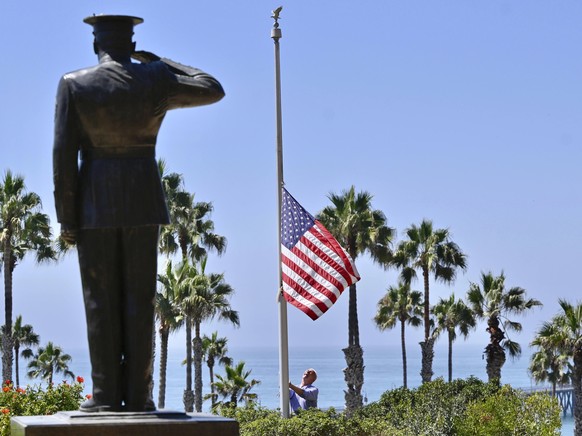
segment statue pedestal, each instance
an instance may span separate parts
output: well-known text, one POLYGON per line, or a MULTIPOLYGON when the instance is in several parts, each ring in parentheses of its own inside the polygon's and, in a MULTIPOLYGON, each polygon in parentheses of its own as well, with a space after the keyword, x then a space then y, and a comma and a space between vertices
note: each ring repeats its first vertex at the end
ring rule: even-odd
POLYGON ((19 416, 11 418, 11 436, 102 436, 109 435, 132 436, 181 436, 185 435, 210 436, 218 435, 229 436, 239 436, 239 425, 235 420, 209 414, 187 414, 182 412, 164 411, 133 413, 87 413, 76 411, 72 412, 59 412, 54 415, 44 416, 19 416))

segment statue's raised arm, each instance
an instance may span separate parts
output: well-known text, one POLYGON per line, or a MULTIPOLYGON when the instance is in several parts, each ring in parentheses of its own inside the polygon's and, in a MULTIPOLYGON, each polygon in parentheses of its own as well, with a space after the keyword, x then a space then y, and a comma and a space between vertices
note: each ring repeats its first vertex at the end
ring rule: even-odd
POLYGON ((162 58, 153 53, 145 51, 136 51, 132 53, 132 58, 139 61, 144 64, 148 64, 154 62, 162 62, 174 76, 176 80, 171 87, 169 94, 168 109, 197 106, 215 103, 224 97, 225 93, 220 83, 211 75, 197 68, 191 67, 174 61, 167 58, 162 58))

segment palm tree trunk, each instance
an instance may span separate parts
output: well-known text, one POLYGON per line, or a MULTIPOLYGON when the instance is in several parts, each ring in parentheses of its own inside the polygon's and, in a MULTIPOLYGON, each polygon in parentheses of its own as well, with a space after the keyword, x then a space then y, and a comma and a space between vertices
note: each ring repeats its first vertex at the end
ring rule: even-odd
POLYGON ((345 402, 346 414, 351 415, 351 413, 357 409, 362 407, 363 403, 363 399, 361 394, 361 390, 364 380, 363 376, 364 372, 363 349, 358 345, 351 345, 343 350, 346 360, 347 366, 344 370, 344 375, 347 386, 347 390, 345 392, 345 402))
POLYGON ((452 382, 452 362, 453 352, 452 354, 453 340, 452 333, 449 329, 448 336, 448 379, 449 383, 452 382))
POLYGON ((364 380, 364 369, 363 352, 359 342, 359 332, 357 310, 357 302, 356 285, 352 284, 349 289, 348 340, 348 347, 343 350, 345 357, 347 366, 344 370, 344 375, 347 386, 347 391, 345 391, 346 411, 349 414, 356 409, 362 407, 363 403, 361 392, 364 380))
POLYGON ((15 387, 19 387, 20 386, 19 379, 19 347, 15 345, 14 347, 15 355, 15 378, 16 382, 15 387))
POLYGON ((187 315, 185 320, 186 332, 186 387, 183 398, 186 413, 187 412, 193 412, 194 396, 192 389, 192 324, 191 317, 187 315))
POLYGON ((434 338, 430 338, 426 341, 420 342, 421 350, 421 370, 420 374, 423 383, 431 381, 433 373, 432 368, 432 364, 434 356, 434 338))
POLYGON ((424 309, 423 318, 425 338, 423 342, 420 342, 422 358, 422 365, 420 374, 423 383, 431 381, 433 373, 432 366, 434 355, 433 346, 434 348, 434 340, 430 336, 430 304, 429 281, 429 271, 427 267, 423 267, 424 297, 424 309))
POLYGON ((574 436, 582 436, 582 348, 578 345, 574 350, 573 360, 574 366, 572 382, 573 386, 574 401, 573 408, 574 420, 575 424, 574 429, 574 436))
POLYGON ((424 340, 426 343, 430 337, 430 302, 429 279, 429 271, 427 267, 423 267, 423 272, 424 294, 424 312, 423 317, 424 321, 424 331, 425 335, 424 340))
POLYGON ((215 395, 214 397, 215 392, 215 388, 213 384, 214 382, 214 374, 213 370, 214 362, 214 358, 213 358, 209 356, 208 360, 208 364, 210 381, 210 388, 212 396, 211 398, 212 406, 214 406, 216 402, 215 395))
POLYGON ((158 406, 161 410, 165 408, 166 382, 167 368, 168 350, 169 330, 165 328, 160 328, 159 332, 160 336, 160 357, 159 380, 158 406))
POLYGON ((185 237, 181 236, 179 236, 178 241, 180 248, 182 259, 185 262, 188 258, 188 253, 187 249, 188 247, 188 243, 185 237))
POLYGON ((403 387, 407 389, 407 358, 406 353, 405 332, 405 321, 401 320, 401 344, 402 352, 403 374, 403 387))
MULTIPOLYGON (((154 388, 154 368, 155 364, 156 344, 156 340, 155 319, 154 321, 154 327, 152 331, 152 354, 149 371, 150 371, 149 377, 149 390, 148 403, 149 401, 153 402, 154 393, 153 395, 154 388)), ((156 404, 152 404, 153 408, 156 404)))
POLYGON ((501 345, 502 340, 505 338, 505 334, 499 327, 499 319, 496 317, 490 317, 488 320, 488 326, 486 330, 490 335, 490 342, 485 349, 486 357, 486 370, 489 382, 496 380, 500 384, 501 376, 501 369, 505 362, 506 358, 505 353, 501 345))
POLYGON ((12 292, 12 275, 14 267, 12 263, 12 257, 11 234, 9 230, 5 236, 5 241, 3 249, 4 253, 3 257, 4 271, 5 305, 5 318, 4 331, 2 335, 2 376, 4 381, 12 380, 13 349, 12 330, 12 309, 13 305, 12 292))
POLYGON ((349 335, 348 346, 354 345, 359 346, 359 331, 357 309, 357 300, 356 285, 350 285, 349 292, 349 303, 348 326, 348 333, 349 335))
POLYGON ((202 374, 202 340, 200 336, 200 322, 196 321, 195 324, 195 337, 193 341, 194 354, 194 358, 195 392, 195 404, 196 412, 202 412, 202 389, 203 385, 202 374))

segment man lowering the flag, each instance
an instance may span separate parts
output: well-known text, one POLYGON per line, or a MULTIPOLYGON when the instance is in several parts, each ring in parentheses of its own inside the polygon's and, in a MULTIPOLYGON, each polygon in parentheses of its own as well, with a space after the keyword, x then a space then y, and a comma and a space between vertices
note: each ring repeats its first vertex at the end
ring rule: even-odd
POLYGON ((318 388, 313 385, 317 378, 317 372, 312 368, 305 371, 302 377, 301 385, 297 386, 289 382, 290 407, 295 414, 300 409, 305 410, 309 408, 317 408, 318 388))

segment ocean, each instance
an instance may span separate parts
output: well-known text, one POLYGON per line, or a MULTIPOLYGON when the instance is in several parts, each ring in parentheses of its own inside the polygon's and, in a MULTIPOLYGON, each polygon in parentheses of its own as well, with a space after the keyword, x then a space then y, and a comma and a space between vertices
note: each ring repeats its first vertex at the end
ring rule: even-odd
MULTIPOLYGON (((322 408, 343 408, 345 383, 343 376, 345 361, 340 347, 328 347, 290 347, 289 352, 289 371, 291 381, 298 384, 305 369, 312 367, 318 372, 317 385, 319 389, 318 405, 322 408)), ((363 393, 366 403, 378 400, 384 391, 402 386, 402 368, 401 351, 399 346, 363 346, 365 367, 363 393)), ((278 382, 279 360, 277 347, 229 347, 229 354, 235 362, 244 361, 246 369, 252 371, 249 377, 262 382, 252 390, 258 395, 259 403, 268 408, 279 408, 279 393, 278 382)), ((485 362, 482 353, 483 347, 464 344, 460 341, 453 347, 453 378, 465 378, 472 375, 486 381, 485 362)), ((171 348, 169 352, 166 395, 166 409, 183 410, 182 396, 185 383, 185 368, 182 364, 186 353, 180 348, 171 348)), ((525 354, 514 361, 508 358, 502 370, 502 383, 518 388, 527 389, 539 387, 529 376, 527 369, 529 362, 529 355, 525 354)), ((70 368, 75 374, 83 377, 86 381, 86 393, 91 393, 90 368, 87 350, 66 350, 74 358, 70 368)), ((407 347, 408 373, 408 383, 409 389, 421 385, 420 370, 420 347, 411 345, 407 347)), ((435 347, 435 358, 433 364, 434 378, 441 377, 447 379, 447 359, 446 346, 437 343, 435 347)), ((154 369, 154 401, 158 400, 159 356, 158 351, 154 369)), ((562 435, 573 435, 573 420, 570 416, 563 418, 562 435)), ((209 377, 207 365, 203 364, 204 393, 209 393, 209 377)), ((223 368, 214 366, 215 373, 223 374, 223 368)), ((204 412, 210 408, 205 401, 204 412)))

